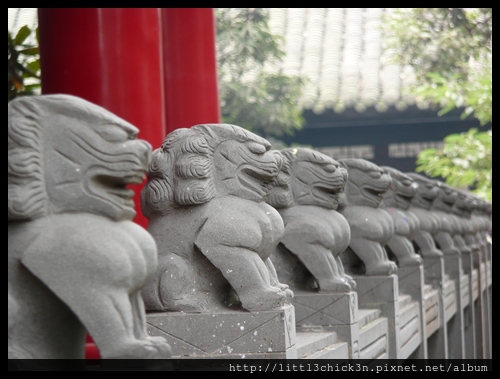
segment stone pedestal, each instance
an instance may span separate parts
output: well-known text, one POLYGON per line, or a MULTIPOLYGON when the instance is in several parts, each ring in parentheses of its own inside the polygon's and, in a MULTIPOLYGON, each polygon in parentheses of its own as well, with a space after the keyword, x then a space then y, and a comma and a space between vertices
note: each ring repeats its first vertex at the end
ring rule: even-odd
MULTIPOLYGON (((388 333, 389 359, 398 359, 399 357, 401 344, 400 337, 399 308, 398 299, 399 293, 398 278, 395 274, 388 276, 353 276, 357 284, 357 288, 359 308, 380 309, 382 317, 386 317, 388 321, 388 333)), ((360 350, 364 347, 360 345, 360 350)))
MULTIPOLYGON (((464 276, 462 268, 462 260, 461 255, 445 255, 444 257, 445 265, 445 272, 447 276, 453 284, 449 282, 448 283, 453 286, 453 290, 448 292, 447 301, 450 303, 446 310, 447 316, 448 350, 450 359, 465 359, 464 322, 464 296, 462 284, 462 276, 464 276), (454 306, 452 302, 457 302, 454 306)), ((447 288, 445 283, 445 288, 447 288)))
POLYGON ((477 298, 474 305, 476 328, 476 359, 487 359, 491 358, 490 351, 490 347, 489 306, 488 301, 489 295, 487 285, 487 274, 485 258, 485 254, 483 251, 473 252, 474 269, 477 269, 477 298))
POLYGON ((463 252, 461 257, 462 259, 462 267, 464 275, 467 279, 466 287, 463 287, 463 293, 467 292, 467 296, 464 300, 464 332, 465 354, 465 359, 476 359, 476 338, 474 304, 474 297, 473 256, 471 252, 463 252))
MULTIPOLYGON (((403 358, 404 359, 411 355, 411 359, 428 359, 427 344, 427 340, 425 316, 425 299, 424 290, 425 286, 424 271, 423 265, 418 266, 398 267, 398 277, 400 294, 406 294, 410 296, 413 302, 417 303, 417 313, 408 311, 404 313, 407 315, 405 319, 401 318, 400 322, 401 326, 403 358), (408 336, 403 339, 403 335, 408 336)), ((400 311, 403 314, 403 310, 400 311)))
POLYGON ((444 258, 440 257, 433 258, 427 257, 423 257, 424 261, 424 278, 426 285, 431 286, 426 297, 426 321, 427 337, 428 359, 448 359, 448 342, 445 313, 445 293, 443 289, 443 285, 445 281, 444 262, 444 258), (432 295, 433 291, 437 292, 438 303, 437 310, 434 305, 435 296, 432 295))
POLYGON ((288 305, 278 310, 246 312, 196 313, 174 312, 156 312, 147 314, 147 326, 148 334, 152 336, 162 336, 166 338, 172 349, 172 359, 188 358, 251 359, 297 359, 295 343, 296 339, 295 314, 293 305, 288 305))
POLYGON ((324 294, 296 291, 294 293, 293 304, 295 308, 295 315, 297 332, 326 331, 335 331, 340 340, 348 343, 349 349, 349 358, 354 359, 359 358, 359 338, 358 311, 357 292, 351 292, 343 294, 333 293, 326 293, 324 294))

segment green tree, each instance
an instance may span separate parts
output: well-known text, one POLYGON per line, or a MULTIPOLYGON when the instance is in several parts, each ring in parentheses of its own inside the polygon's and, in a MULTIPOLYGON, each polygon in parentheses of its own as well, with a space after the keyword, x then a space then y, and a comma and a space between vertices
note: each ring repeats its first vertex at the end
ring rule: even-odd
POLYGON ((38 27, 34 30, 30 29, 27 25, 23 25, 17 32, 14 37, 8 30, 8 102, 18 96, 31 95, 40 91, 40 64, 38 42, 38 27))
MULTIPOLYGON (((398 64, 411 66, 415 72, 416 84, 408 89, 416 98, 418 102, 428 102, 441 108, 437 114, 442 115, 455 108, 463 109, 462 117, 475 116, 483 127, 492 122, 492 8, 398 8, 387 14, 384 25, 388 46, 393 49, 398 64)), ((487 200, 492 201, 492 152, 492 130, 481 131, 475 128, 463 133, 453 134, 445 138, 443 150, 425 149, 418 154, 416 171, 424 173, 432 177, 441 177, 451 186, 459 187, 466 186, 474 193, 487 200)))
POLYGON ((241 126, 271 140, 275 137, 292 134, 303 126, 305 122, 298 102, 305 80, 297 76, 288 76, 275 69, 276 65, 284 56, 282 37, 271 32, 268 23, 269 16, 267 10, 260 8, 217 8, 217 51, 221 110, 223 121, 241 126))

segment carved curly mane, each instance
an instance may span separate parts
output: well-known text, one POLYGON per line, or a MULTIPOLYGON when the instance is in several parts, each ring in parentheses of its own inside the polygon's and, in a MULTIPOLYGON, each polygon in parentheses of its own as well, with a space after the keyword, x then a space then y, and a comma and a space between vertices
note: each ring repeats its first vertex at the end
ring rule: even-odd
POLYGON ((216 192, 213 175, 214 168, 213 155, 215 149, 220 142, 227 139, 234 139, 241 142, 254 141, 268 145, 267 141, 241 128, 228 124, 202 124, 187 128, 177 129, 169 134, 161 146, 153 152, 153 158, 147 172, 148 181, 141 193, 141 203, 143 212, 147 218, 153 214, 168 214, 175 206, 194 205, 206 203, 216 196, 216 192))
POLYGON ((43 180, 44 175, 43 170, 41 148, 41 125, 39 121, 43 112, 32 103, 18 99, 9 103, 8 108, 9 117, 8 132, 8 220, 28 220, 42 217, 48 213, 48 199, 43 180))

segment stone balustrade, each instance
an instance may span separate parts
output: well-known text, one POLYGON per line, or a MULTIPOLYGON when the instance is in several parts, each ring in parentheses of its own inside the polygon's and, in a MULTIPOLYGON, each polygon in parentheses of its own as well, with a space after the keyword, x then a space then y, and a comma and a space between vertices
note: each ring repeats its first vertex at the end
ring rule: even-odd
POLYGON ((9 104, 9 359, 54 358, 83 358, 84 332, 89 330, 103 357, 196 359, 201 358, 252 359, 490 359, 492 354, 492 267, 491 204, 418 174, 405 173, 361 159, 335 160, 309 148, 290 148, 275 152, 266 140, 235 125, 209 124, 172 132, 159 149, 147 153, 146 144, 135 140, 135 128, 112 114, 76 98, 58 95, 19 99, 9 104), (133 213, 126 184, 140 182, 146 172, 148 180, 142 191, 142 210, 150 222, 147 231, 130 224, 133 213), (58 333, 51 316, 63 323, 65 335, 58 333))

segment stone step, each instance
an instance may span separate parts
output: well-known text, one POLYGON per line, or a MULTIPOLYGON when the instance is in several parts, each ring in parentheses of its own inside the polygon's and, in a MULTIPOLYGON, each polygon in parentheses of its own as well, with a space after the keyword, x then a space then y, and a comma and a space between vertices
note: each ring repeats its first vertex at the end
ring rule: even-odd
POLYGON ((430 284, 424 284, 423 289, 424 295, 432 291, 433 291, 433 286, 430 284))
POLYGON ((470 300, 469 281, 469 275, 460 275, 460 283, 462 299, 462 307, 466 308, 465 307, 470 304, 470 300))
POLYGON ((422 337, 420 323, 420 319, 419 302, 414 301, 407 304, 402 308, 400 308, 399 318, 400 328, 400 359, 407 359, 418 347, 422 341, 422 337))
POLYGON ((349 360, 349 350, 347 342, 339 342, 334 344, 330 345, 323 349, 318 351, 315 353, 308 356, 303 357, 303 359, 332 359, 349 360))
POLYGON ((440 328, 441 322, 439 315, 439 294, 438 290, 431 287, 430 291, 425 292, 424 299, 425 322, 426 328, 426 332, 427 338, 440 328))
POLYGON ((445 280, 443 284, 444 304, 445 322, 449 321, 457 312, 457 295, 455 287, 455 281, 448 278, 448 280, 445 280))
POLYGON ((414 301, 415 302, 410 302, 399 308, 399 321, 401 328, 409 322, 414 318, 419 318, 419 303, 414 301))
POLYGON ((317 331, 319 332, 297 332, 296 337, 297 359, 348 359, 348 347, 347 343, 338 341, 337 334, 331 331, 323 332, 317 331))
POLYGON ((380 316, 382 310, 378 309, 359 309, 358 312, 358 322, 359 328, 363 327, 380 316))
POLYGON ((399 308, 401 309, 407 306, 412 303, 412 299, 411 295, 406 294, 402 294, 400 293, 398 297, 399 308))
MULTIPOLYGON (((366 320, 371 320, 359 328, 359 336, 360 358, 363 359, 389 359, 389 340, 388 336, 389 330, 389 325, 387 317, 379 317, 381 311, 377 312, 364 312, 366 317, 362 317, 366 320), (376 314, 377 317, 373 318, 376 314)), ((362 310, 365 311, 374 311, 372 310, 362 310)))

